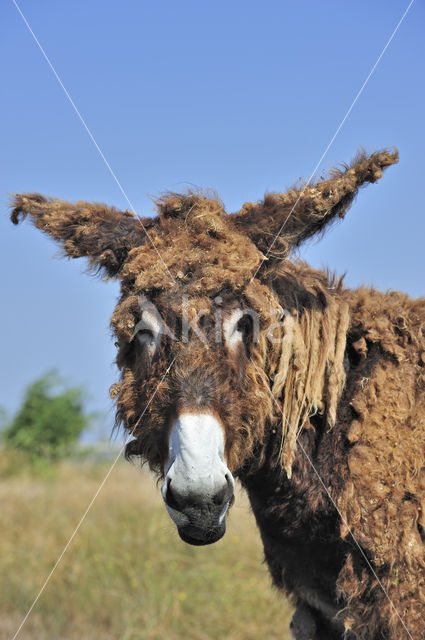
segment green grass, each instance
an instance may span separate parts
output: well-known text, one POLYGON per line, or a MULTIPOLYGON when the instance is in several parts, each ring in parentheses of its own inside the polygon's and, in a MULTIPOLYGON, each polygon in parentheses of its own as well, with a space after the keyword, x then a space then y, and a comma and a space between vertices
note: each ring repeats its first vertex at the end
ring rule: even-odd
MULTIPOLYGON (((147 640, 179 639, 202 640, 255 640, 289 640, 288 628, 291 610, 286 601, 271 588, 270 579, 263 564, 261 542, 245 496, 240 492, 230 514, 227 533, 218 543, 205 547, 192 547, 182 542, 164 508, 153 478, 128 464, 120 463, 112 473, 19 635, 21 640, 92 640, 96 639, 147 640)), ((21 621, 97 489, 109 466, 68 463, 61 464, 55 473, 41 477, 28 474, 4 475, 0 480, 2 523, 0 534, 0 638, 12 638, 21 621)))

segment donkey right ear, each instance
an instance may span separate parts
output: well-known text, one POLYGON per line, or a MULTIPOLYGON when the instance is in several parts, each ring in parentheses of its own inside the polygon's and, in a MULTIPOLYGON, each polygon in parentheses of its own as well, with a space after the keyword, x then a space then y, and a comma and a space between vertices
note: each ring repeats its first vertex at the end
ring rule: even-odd
POLYGON ((38 194, 18 194, 13 197, 11 220, 16 225, 29 214, 34 225, 41 230, 60 242, 66 254, 72 258, 87 257, 91 268, 95 270, 103 269, 109 277, 117 276, 130 250, 146 242, 148 230, 157 224, 157 219, 149 218, 140 218, 128 211, 121 211, 103 204, 79 201, 74 204, 58 199, 46 198, 38 194))
POLYGON ((398 162, 398 150, 391 151, 385 150, 367 156, 365 152, 361 152, 356 156, 351 164, 340 169, 334 169, 328 178, 312 184, 305 184, 291 189, 286 193, 268 193, 264 200, 257 203, 245 203, 241 211, 230 215, 236 227, 251 238, 256 245, 267 257, 281 260, 286 258, 294 247, 299 246, 303 241, 320 232, 337 219, 345 216, 361 186, 378 181, 387 167, 398 162))

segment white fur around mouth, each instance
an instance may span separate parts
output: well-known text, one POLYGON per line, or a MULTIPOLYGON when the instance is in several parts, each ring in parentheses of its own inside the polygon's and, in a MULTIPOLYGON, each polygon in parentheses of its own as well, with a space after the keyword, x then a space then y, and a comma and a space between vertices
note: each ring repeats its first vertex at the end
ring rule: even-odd
MULTIPOLYGON (((167 489, 170 483, 180 496, 197 494, 200 502, 210 502, 219 491, 227 484, 234 485, 233 478, 224 460, 224 433, 222 427, 216 418, 208 413, 195 414, 189 413, 183 413, 177 418, 172 427, 169 442, 169 457, 164 469, 165 475, 164 482, 161 491, 168 513, 177 526, 183 526, 189 523, 188 517, 166 503, 166 497, 167 489)), ((229 499, 223 506, 218 519, 218 525, 222 524, 230 504, 229 499)))

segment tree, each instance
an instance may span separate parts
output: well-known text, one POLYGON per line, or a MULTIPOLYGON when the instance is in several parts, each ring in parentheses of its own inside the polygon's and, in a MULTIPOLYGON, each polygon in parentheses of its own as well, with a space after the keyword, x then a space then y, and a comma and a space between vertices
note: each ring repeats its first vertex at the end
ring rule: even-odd
POLYGON ((5 410, 4 408, 0 406, 0 432, 5 427, 7 419, 7 415, 5 410))
POLYGON ((3 432, 2 436, 6 446, 22 451, 33 460, 44 458, 53 460, 63 457, 68 454, 77 441, 82 431, 88 427, 91 417, 83 412, 83 390, 78 387, 66 389, 57 372, 51 371, 30 385, 26 390, 22 406, 12 421, 3 432))

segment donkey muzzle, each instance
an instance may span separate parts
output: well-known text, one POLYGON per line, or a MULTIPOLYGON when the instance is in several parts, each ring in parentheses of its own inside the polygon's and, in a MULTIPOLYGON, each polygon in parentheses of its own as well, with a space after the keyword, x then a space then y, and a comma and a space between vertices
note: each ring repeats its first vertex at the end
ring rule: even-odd
POLYGON ((180 537, 186 542, 197 545, 209 544, 218 540, 224 535, 226 525, 225 521, 227 512, 233 502, 234 480, 224 460, 224 432, 218 420, 209 413, 198 414, 184 413, 177 418, 172 427, 169 442, 169 458, 164 470, 165 478, 161 491, 168 513, 177 526, 180 537))

